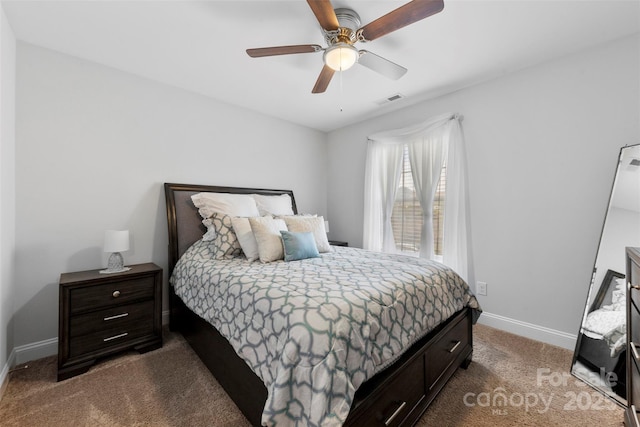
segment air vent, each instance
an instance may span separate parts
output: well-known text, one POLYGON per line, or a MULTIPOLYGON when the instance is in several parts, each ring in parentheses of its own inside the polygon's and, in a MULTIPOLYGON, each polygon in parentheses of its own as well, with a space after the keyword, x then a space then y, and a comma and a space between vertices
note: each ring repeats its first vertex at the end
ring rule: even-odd
POLYGON ((402 94, 398 93, 376 102, 378 105, 382 105, 397 101, 406 97, 402 94))

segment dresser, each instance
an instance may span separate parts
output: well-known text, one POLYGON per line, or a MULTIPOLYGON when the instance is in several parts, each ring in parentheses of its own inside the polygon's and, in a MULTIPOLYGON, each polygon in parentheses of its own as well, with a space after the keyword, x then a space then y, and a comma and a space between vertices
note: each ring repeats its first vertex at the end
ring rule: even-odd
POLYGON ((627 356, 627 408, 625 412, 625 423, 627 427, 636 426, 640 427, 639 416, 638 411, 640 411, 640 248, 628 248, 626 250, 627 305, 627 343, 628 347, 627 356))
POLYGON ((98 359, 126 350, 134 349, 140 352, 152 350, 162 346, 161 314, 162 306, 162 269, 153 263, 131 265, 129 271, 118 273, 104 274, 97 270, 84 271, 60 274, 59 286, 58 381, 86 372, 98 359))

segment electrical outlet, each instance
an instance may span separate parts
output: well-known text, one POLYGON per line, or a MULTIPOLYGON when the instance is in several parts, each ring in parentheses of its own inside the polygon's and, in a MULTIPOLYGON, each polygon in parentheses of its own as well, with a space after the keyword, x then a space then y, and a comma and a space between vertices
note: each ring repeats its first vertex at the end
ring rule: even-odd
POLYGON ((487 294, 487 283, 485 282, 477 282, 476 290, 478 295, 481 295, 486 296, 487 294))

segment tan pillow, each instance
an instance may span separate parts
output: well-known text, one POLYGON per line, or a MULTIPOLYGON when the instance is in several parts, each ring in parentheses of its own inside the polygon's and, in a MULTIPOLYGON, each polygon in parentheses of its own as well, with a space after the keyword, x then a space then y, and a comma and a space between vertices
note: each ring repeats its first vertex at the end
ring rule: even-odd
POLYGON ((328 241, 327 234, 325 228, 324 218, 321 216, 314 217, 304 216, 285 216, 283 218, 286 224, 288 231, 297 232, 312 232, 315 239, 317 248, 320 253, 329 252, 332 250, 328 241))
POLYGON ((261 262, 266 263, 284 259, 284 249, 280 230, 288 231, 284 220, 280 219, 275 219, 269 216, 265 217, 253 217, 249 218, 249 222, 258 246, 258 254, 261 262))

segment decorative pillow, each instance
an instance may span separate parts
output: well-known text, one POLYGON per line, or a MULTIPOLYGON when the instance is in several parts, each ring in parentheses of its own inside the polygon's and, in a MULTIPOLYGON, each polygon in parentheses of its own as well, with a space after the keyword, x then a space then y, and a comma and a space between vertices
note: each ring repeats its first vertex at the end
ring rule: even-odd
POLYGON ((231 219, 234 230, 242 250, 249 261, 254 261, 259 258, 259 255, 257 242, 250 225, 249 218, 243 217, 235 217, 231 219))
POLYGON ((214 237, 210 240, 214 247, 214 259, 224 259, 233 258, 241 255, 242 250, 232 226, 231 216, 215 212, 209 219, 211 224, 211 228, 206 234, 210 234, 211 229, 213 229, 214 237))
POLYGON ((272 196, 253 194, 253 197, 257 205, 260 215, 271 215, 275 216, 294 215, 294 212, 292 208, 292 201, 289 194, 284 194, 277 196, 272 196))
POLYGON ((191 198, 203 219, 209 219, 215 211, 224 214, 229 215, 233 217, 238 216, 250 217, 251 216, 258 216, 259 212, 255 201, 251 195, 245 194, 217 193, 211 193, 205 192, 192 195, 191 198))
POLYGON ((211 241, 215 239, 217 232, 215 227, 210 217, 202 221, 202 224, 206 227, 207 231, 205 233, 202 238, 203 241, 211 241))
POLYGON ((292 261, 318 257, 320 256, 316 246, 315 239, 312 232, 302 232, 280 231, 282 237, 284 249, 284 261, 292 261))
POLYGON ((250 225, 257 243, 259 258, 261 262, 265 263, 284 259, 284 250, 282 240, 280 233, 281 229, 287 231, 287 227, 284 221, 280 219, 275 219, 269 216, 264 217, 253 217, 249 218, 250 225))
POLYGON ((284 220, 289 231, 300 232, 312 232, 315 239, 317 248, 320 253, 330 252, 331 248, 326 233, 324 219, 322 216, 315 217, 301 216, 286 216, 284 220))

